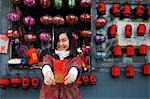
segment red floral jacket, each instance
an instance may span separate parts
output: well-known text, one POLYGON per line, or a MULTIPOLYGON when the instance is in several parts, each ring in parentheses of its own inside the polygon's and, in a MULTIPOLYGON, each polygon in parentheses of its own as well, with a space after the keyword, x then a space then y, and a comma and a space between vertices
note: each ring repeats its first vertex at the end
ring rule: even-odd
MULTIPOLYGON (((77 84, 74 81, 74 83, 66 85, 62 84, 60 84, 52 85, 48 86, 43 83, 41 88, 40 93, 39 99, 81 99, 80 92, 77 84)), ((70 68, 74 66, 80 71, 81 71, 81 62, 82 62, 80 57, 76 56, 78 57, 73 57, 69 56, 64 59, 66 62, 66 66, 68 70, 68 72, 70 68)), ((59 59, 59 57, 57 55, 53 54, 52 55, 48 54, 44 56, 43 59, 43 66, 47 64, 50 66, 51 66, 51 67, 53 71, 53 61, 57 59, 59 59)))

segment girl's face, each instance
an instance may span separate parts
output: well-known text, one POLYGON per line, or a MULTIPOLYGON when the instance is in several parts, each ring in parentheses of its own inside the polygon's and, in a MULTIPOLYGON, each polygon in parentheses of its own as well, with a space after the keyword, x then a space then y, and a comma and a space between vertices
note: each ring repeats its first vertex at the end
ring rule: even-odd
POLYGON ((66 33, 63 33, 59 35, 59 37, 56 48, 58 51, 67 51, 69 48, 69 39, 66 33))

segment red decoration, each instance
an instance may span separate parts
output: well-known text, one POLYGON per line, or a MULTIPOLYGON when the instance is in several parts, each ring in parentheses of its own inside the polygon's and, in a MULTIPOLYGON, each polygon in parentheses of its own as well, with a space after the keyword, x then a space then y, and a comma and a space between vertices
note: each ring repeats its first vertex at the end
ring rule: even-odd
POLYGON ((82 85, 82 81, 80 76, 76 81, 75 81, 80 88, 82 85))
POLYGON ((133 66, 130 65, 126 67, 126 76, 129 78, 133 78, 135 74, 135 70, 133 66))
POLYGON ((125 17, 129 17, 131 14, 131 10, 132 10, 130 5, 127 4, 123 6, 122 12, 122 16, 125 17))
POLYGON ((31 79, 29 77, 26 77, 22 78, 22 88, 24 89, 28 89, 30 87, 31 79))
POLYGON ((121 46, 117 45, 116 45, 113 50, 113 53, 115 57, 121 57, 122 55, 122 50, 121 46))
POLYGON ((144 5, 140 4, 138 4, 136 8, 136 12, 135 13, 137 17, 140 17, 144 15, 144 5))
POLYGON ((27 42, 34 42, 38 39, 37 38, 35 34, 25 34, 24 36, 24 40, 27 42))
POLYGON ((80 21, 85 22, 91 22, 91 15, 86 13, 84 13, 80 15, 80 21))
POLYGON ((125 37, 127 38, 131 38, 132 32, 132 26, 129 24, 128 23, 125 27, 125 37))
POLYGON ((116 17, 120 16, 120 5, 118 4, 113 4, 112 8, 111 9, 112 16, 113 15, 116 17))
POLYGON ((117 34, 117 25, 113 24, 113 25, 109 27, 108 32, 108 36, 111 38, 115 38, 117 34))
POLYGON ((144 64, 143 67, 143 74, 146 75, 150 75, 150 64, 144 64))
POLYGON ((89 82, 89 77, 86 75, 82 75, 81 78, 84 85, 87 85, 89 82))
POLYGON ((40 79, 37 77, 32 77, 31 80, 31 84, 34 89, 37 89, 39 87, 40 83, 40 79))
POLYGON ((74 15, 67 15, 66 18, 66 23, 70 25, 76 24, 78 21, 78 17, 74 15))
POLYGON ((19 38, 19 32, 17 30, 13 29, 9 29, 6 33, 6 35, 7 35, 9 39, 15 39, 19 38))
POLYGON ((147 55, 148 50, 148 46, 144 44, 141 44, 139 50, 139 54, 145 56, 147 55))
POLYGON ((103 15, 106 13, 106 4, 104 3, 99 3, 98 6, 98 12, 103 15))
POLYGON ((28 57, 29 55, 28 63, 29 65, 36 64, 39 62, 39 58, 37 50, 34 48, 29 49, 27 52, 28 57))
POLYGON ((96 76, 94 74, 90 74, 89 77, 89 81, 91 85, 95 85, 97 80, 96 76))
POLYGON ((102 27, 106 26, 107 22, 107 19, 103 17, 101 18, 96 19, 96 23, 95 23, 97 28, 104 28, 102 27))
POLYGON ((10 79, 5 77, 3 78, 1 78, 0 81, 0 88, 5 89, 10 85, 10 79))
POLYGON ((10 82, 12 87, 19 87, 21 84, 21 78, 19 77, 13 77, 10 82))
POLYGON ((67 73, 66 61, 64 60, 55 60, 53 61, 54 67, 54 74, 55 82, 58 83, 64 83, 64 79, 67 74, 67 73))
POLYGON ((81 0, 80 5, 82 7, 90 7, 92 4, 92 0, 81 0))
POLYGON ((140 36, 144 36, 144 35, 146 32, 146 25, 144 24, 139 24, 137 28, 137 35, 140 36))
POLYGON ((43 16, 40 18, 41 23, 45 25, 48 25, 53 23, 52 19, 53 21, 53 18, 51 16, 47 15, 43 16))
POLYGON ((126 51, 127 57, 133 57, 135 53, 134 50, 134 46, 132 45, 127 45, 126 47, 126 51))
POLYGON ((83 30, 79 31, 81 36, 83 37, 83 36, 87 37, 91 37, 92 33, 92 31, 90 30, 83 30))
POLYGON ((120 67, 118 66, 112 66, 111 71, 112 75, 114 78, 118 78, 120 75, 120 67))
POLYGON ((53 17, 53 20, 52 20, 55 25, 63 25, 65 22, 64 18, 61 16, 57 16, 53 17))

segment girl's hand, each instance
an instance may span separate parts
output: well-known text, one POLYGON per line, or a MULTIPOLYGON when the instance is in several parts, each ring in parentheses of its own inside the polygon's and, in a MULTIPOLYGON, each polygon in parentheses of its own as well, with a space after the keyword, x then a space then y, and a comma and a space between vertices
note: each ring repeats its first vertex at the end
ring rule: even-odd
POLYGON ((76 79, 78 74, 78 71, 76 67, 72 67, 69 71, 67 76, 65 78, 65 82, 64 83, 65 85, 73 83, 76 79))
POLYGON ((44 83, 47 85, 55 85, 55 81, 54 77, 53 72, 49 71, 47 71, 44 76, 44 83))

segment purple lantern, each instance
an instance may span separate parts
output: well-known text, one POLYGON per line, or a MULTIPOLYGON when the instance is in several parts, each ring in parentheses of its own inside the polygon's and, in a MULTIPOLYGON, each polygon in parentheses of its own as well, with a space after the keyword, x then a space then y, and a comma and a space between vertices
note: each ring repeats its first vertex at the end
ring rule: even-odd
POLYGON ((30 16, 25 17, 23 19, 23 23, 28 26, 35 25, 35 19, 30 16))
POLYGON ((51 37, 50 33, 42 32, 39 36, 40 40, 44 42, 46 42, 51 41, 51 37))
POLYGON ((106 39, 104 35, 100 34, 97 34, 97 32, 94 36, 94 40, 97 45, 100 45, 106 41, 106 39))
POLYGON ((20 20, 20 15, 18 13, 14 12, 11 12, 7 14, 7 17, 8 21, 12 22, 16 22, 20 20))
POLYGON ((35 0, 24 0, 24 4, 27 6, 32 7, 36 5, 36 4, 35 0))

